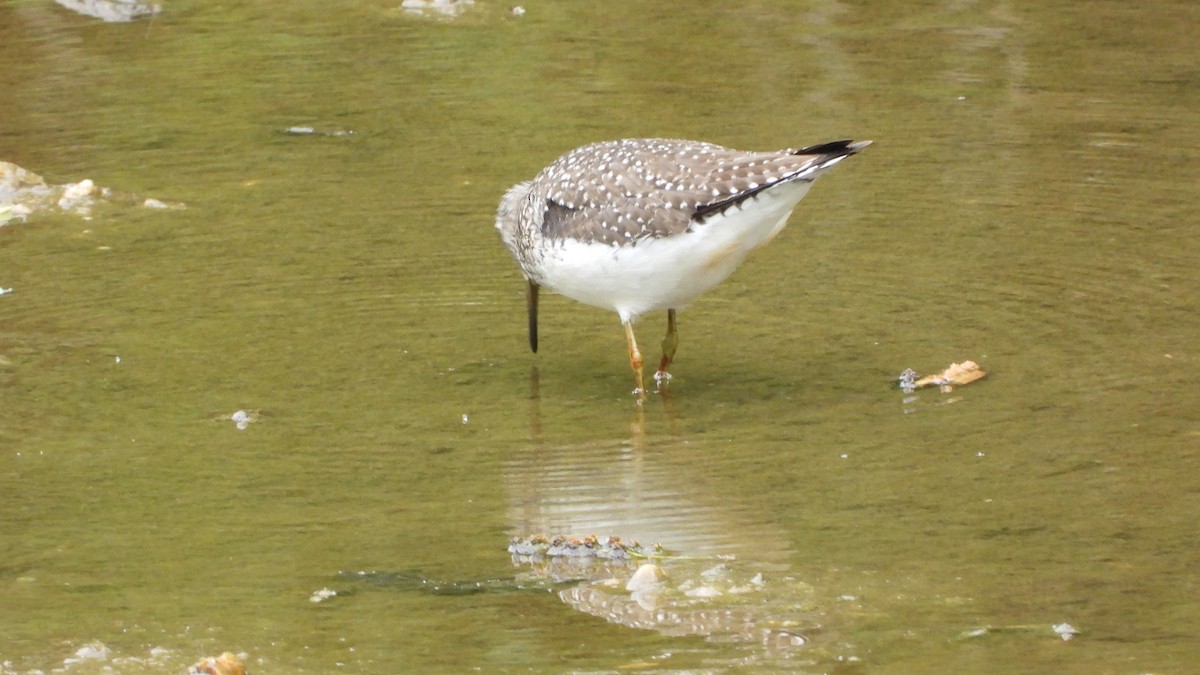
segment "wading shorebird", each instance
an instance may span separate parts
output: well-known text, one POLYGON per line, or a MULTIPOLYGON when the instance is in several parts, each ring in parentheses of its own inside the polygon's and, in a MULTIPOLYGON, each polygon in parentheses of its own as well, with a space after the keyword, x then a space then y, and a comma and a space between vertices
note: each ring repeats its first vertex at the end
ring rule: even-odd
POLYGON ((543 286, 577 301, 617 312, 625 331, 638 396, 644 396, 642 359, 632 325, 642 313, 667 309, 667 332, 662 342, 662 355, 655 379, 661 389, 670 378, 668 371, 677 348, 676 310, 726 279, 751 251, 773 239, 784 227, 791 213, 820 174, 871 143, 840 140, 793 150, 746 152, 697 141, 662 139, 628 139, 591 144, 572 150, 543 169, 533 180, 519 183, 503 194, 495 225, 526 277, 530 348, 538 350, 537 314, 539 289, 543 286))

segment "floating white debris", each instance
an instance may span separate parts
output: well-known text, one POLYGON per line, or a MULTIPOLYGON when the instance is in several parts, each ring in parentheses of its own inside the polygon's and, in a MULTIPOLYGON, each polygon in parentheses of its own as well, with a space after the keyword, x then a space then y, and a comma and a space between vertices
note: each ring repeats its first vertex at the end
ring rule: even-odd
POLYGON ((13 292, 13 288, 7 288, 7 289, 0 287, 0 295, 2 295, 9 294, 13 292))
POLYGON ((145 208, 148 208, 164 210, 183 210, 187 208, 186 204, 182 202, 169 202, 153 198, 146 198, 141 205, 145 208))
POLYGON ((336 591, 328 588, 322 588, 312 593, 309 599, 312 603, 319 603, 331 598, 335 597, 338 595, 336 591))
POLYGON ((286 128, 283 132, 290 135, 311 136, 346 137, 355 135, 354 130, 345 129, 319 130, 311 126, 302 126, 298 125, 286 128))
POLYGON ((152 16, 157 14, 162 10, 159 5, 151 5, 131 0, 56 0, 57 4, 83 15, 99 19, 111 23, 119 23, 130 22, 141 16, 152 16))
POLYGON ((448 17, 455 17, 461 14, 468 7, 474 4, 474 0, 404 0, 401 6, 405 12, 418 15, 437 14, 448 17))
POLYGON ((515 17, 520 17, 525 15, 526 10, 523 6, 517 5, 519 6, 514 6, 511 10, 511 14, 515 17))
POLYGON ((235 422, 237 429, 242 430, 246 429, 250 423, 257 421, 257 416, 253 413, 242 410, 238 410, 229 417, 231 421, 235 422))
POLYGON ((1068 623, 1063 622, 1052 627, 1053 630, 1065 641, 1073 639, 1080 632, 1068 623))

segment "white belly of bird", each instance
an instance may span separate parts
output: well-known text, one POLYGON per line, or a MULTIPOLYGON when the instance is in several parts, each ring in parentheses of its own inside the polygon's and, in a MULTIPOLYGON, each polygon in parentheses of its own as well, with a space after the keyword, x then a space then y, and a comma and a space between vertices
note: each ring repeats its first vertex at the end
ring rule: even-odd
POLYGON ((693 227, 692 231, 664 237, 646 239, 621 247, 567 240, 546 252, 541 271, 544 286, 580 302, 616 311, 624 322, 650 311, 680 308, 726 279, 752 250, 770 241, 786 224, 791 212, 808 191, 812 183, 796 181, 778 185, 693 227))

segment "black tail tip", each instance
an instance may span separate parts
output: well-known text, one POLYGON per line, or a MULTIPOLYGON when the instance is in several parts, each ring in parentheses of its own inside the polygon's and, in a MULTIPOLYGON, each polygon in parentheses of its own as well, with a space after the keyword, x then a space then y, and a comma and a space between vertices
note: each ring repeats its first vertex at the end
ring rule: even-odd
POLYGON ((846 155, 853 154, 873 143, 869 140, 861 141, 855 141, 851 139, 843 139, 806 147, 793 152, 794 155, 846 155))

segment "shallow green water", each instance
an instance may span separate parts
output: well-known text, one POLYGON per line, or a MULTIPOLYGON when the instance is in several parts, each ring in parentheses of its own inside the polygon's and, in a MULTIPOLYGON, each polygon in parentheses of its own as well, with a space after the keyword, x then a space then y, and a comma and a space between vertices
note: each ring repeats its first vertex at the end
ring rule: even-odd
MULTIPOLYGON (((1200 75, 1194 57, 1195 3, 744 3, 723 7, 680 3, 528 4, 523 17, 483 1, 452 21, 406 15, 396 3, 168 3, 156 18, 116 26, 75 15, 50 2, 0 1, 0 156, 62 184, 90 178, 123 194, 185 203, 183 211, 102 205, 90 220, 55 212, 0 226, 0 340, 0 664, 0 672, 55 668, 90 641, 112 649, 108 662, 70 665, 69 672, 180 672, 205 653, 245 651, 254 673, 531 671, 1186 672, 1198 668, 1200 552, 1200 242, 1195 213, 1200 178, 1200 75), (852 136, 877 142, 820 181, 779 238, 681 316, 673 396, 635 406, 617 317, 555 297, 543 299, 541 354, 526 351, 523 283, 491 225, 499 194, 568 149, 592 140, 645 135, 694 138, 758 150, 852 136), (338 572, 377 570, 448 580, 502 580, 518 574, 504 549, 509 536, 542 531, 654 540, 698 563, 734 555, 740 570, 807 585, 809 596, 773 611, 821 628, 804 649, 639 631, 575 611, 546 590, 451 595, 349 583, 338 572), (890 383, 907 366, 927 373, 974 358, 991 377, 950 394, 924 390, 911 400, 890 383), (240 409, 258 417, 243 431, 227 418, 240 409), (1065 642, 1050 627, 1063 621, 1082 632, 1065 642), (318 604, 309 597, 325 586, 343 595, 318 604), (324 134, 286 134, 300 124, 324 134)), ((643 344, 656 345, 664 317, 639 323, 643 344)))

